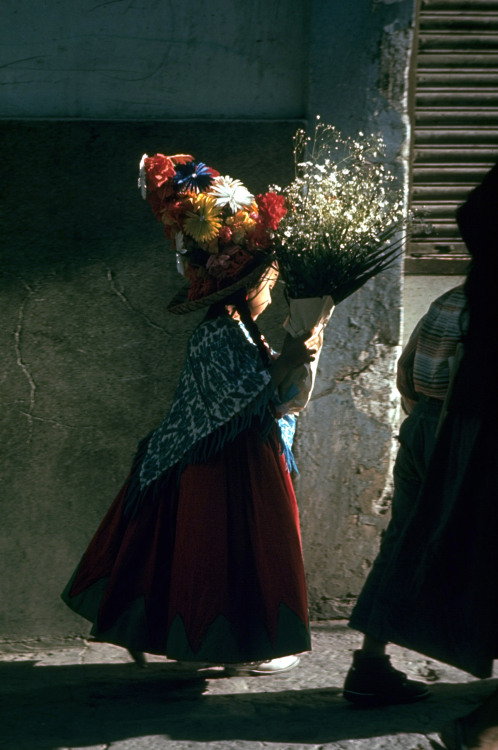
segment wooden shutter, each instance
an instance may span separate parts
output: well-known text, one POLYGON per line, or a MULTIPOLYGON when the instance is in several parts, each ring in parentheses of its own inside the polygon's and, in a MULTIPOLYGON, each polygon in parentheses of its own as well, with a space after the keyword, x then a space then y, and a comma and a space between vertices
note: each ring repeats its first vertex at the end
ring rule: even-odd
POLYGON ((479 183, 486 172, 498 159, 498 0, 422 0, 419 12, 412 92, 413 129, 410 201, 414 211, 424 210, 433 231, 429 234, 414 234, 407 249, 405 274, 463 274, 468 266, 468 254, 459 234, 454 212, 473 186, 479 183))

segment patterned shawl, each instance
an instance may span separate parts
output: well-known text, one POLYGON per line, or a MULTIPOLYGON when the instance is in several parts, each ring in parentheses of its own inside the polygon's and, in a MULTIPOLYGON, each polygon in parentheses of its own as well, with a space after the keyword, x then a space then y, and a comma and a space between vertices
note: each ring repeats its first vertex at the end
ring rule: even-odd
POLYGON ((255 416, 259 416, 264 424, 273 423, 273 418, 267 407, 276 392, 269 371, 264 366, 257 348, 252 342, 243 326, 226 315, 203 321, 193 333, 188 346, 185 365, 178 384, 170 411, 158 428, 150 435, 140 468, 140 488, 144 489, 175 465, 203 461, 218 452, 226 441, 234 438, 247 427, 255 416))

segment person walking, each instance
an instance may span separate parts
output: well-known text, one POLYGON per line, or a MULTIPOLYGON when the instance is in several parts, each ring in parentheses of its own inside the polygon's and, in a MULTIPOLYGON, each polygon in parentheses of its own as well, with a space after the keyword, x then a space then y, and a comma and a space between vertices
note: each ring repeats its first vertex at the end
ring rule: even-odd
POLYGON ((278 275, 269 237, 283 210, 278 200, 262 196, 255 198, 229 178, 217 179, 217 172, 187 156, 168 157, 159 154, 142 161, 142 180, 151 205, 169 233, 180 269, 190 281, 187 297, 182 291, 168 307, 175 315, 206 307, 207 315, 192 334, 171 408, 161 424, 141 442, 130 473, 61 595, 66 605, 91 622, 93 638, 126 647, 138 662, 147 652, 183 662, 225 665, 263 675, 288 669, 298 664, 297 654, 310 649, 307 595, 301 545, 298 510, 290 474, 293 419, 285 419, 292 394, 280 394, 279 387, 291 370, 313 361, 315 352, 307 341, 309 334, 296 338, 286 335, 280 356, 274 355, 264 340, 255 321, 271 302, 271 291, 278 275))
POLYGON ((380 597, 381 582, 390 573, 394 548, 401 532, 415 506, 435 444, 437 427, 450 381, 451 366, 463 334, 465 299, 463 286, 459 285, 448 291, 433 302, 414 330, 398 361, 397 384, 407 417, 402 424, 399 433, 399 447, 393 471, 394 488, 391 519, 382 539, 381 547, 355 605, 349 623, 350 627, 364 633, 362 646, 354 653, 352 666, 346 677, 343 694, 346 700, 356 704, 369 705, 410 702, 426 698, 430 694, 425 684, 407 679, 406 675, 393 667, 386 652, 387 643, 391 639, 384 625, 386 617, 384 601, 380 597))
MULTIPOLYGON (((496 208, 498 201, 498 163, 490 171, 457 212, 460 231, 471 256, 471 264, 464 287, 465 307, 462 316, 462 335, 452 382, 438 420, 436 437, 431 426, 432 443, 413 505, 406 509, 390 541, 382 567, 373 567, 350 623, 365 633, 365 640, 382 645, 393 642, 454 666, 480 678, 491 677, 494 659, 498 657, 498 588, 496 584, 498 519, 498 489, 496 424, 498 419, 498 360, 496 353, 498 334, 498 308, 496 304, 496 286, 498 279, 498 227, 496 208)), ((452 722, 442 730, 441 739, 449 750, 498 750, 498 691, 495 691, 469 715, 452 722)), ((419 699, 424 688, 407 688, 406 699, 419 699)), ((395 692, 386 693, 384 702, 399 702, 395 692)), ((346 678, 346 687, 354 682, 354 668, 346 678)))

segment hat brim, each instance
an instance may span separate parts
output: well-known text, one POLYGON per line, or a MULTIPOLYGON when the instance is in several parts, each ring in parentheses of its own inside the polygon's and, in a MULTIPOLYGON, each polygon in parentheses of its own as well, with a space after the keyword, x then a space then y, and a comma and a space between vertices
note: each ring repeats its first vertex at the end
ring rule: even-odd
POLYGON ((235 292, 244 287, 248 287, 257 282, 258 278, 261 277, 267 267, 271 265, 271 259, 266 259, 257 265, 258 266, 235 282, 212 293, 204 297, 193 300, 188 300, 188 293, 189 287, 185 287, 177 293, 168 305, 167 309, 170 313, 177 314, 182 314, 194 311, 201 308, 210 306, 221 301, 235 292))

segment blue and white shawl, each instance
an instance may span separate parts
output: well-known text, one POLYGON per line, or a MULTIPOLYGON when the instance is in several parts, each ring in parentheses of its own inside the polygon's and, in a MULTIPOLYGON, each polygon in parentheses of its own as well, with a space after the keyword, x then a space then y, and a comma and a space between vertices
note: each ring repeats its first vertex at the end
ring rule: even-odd
MULTIPOLYGON (((143 491, 173 466, 206 461, 220 450, 227 440, 232 440, 251 424, 254 417, 260 417, 263 433, 268 432, 274 422, 273 410, 269 408, 276 391, 269 370, 264 366, 257 348, 248 335, 244 326, 225 315, 202 322, 194 332, 188 345, 185 365, 178 384, 170 411, 160 425, 148 438, 146 449, 141 458, 139 474, 140 487, 143 491)), ((287 416, 282 423, 282 443, 291 469, 295 467, 290 450, 293 436, 294 418, 287 416)))

